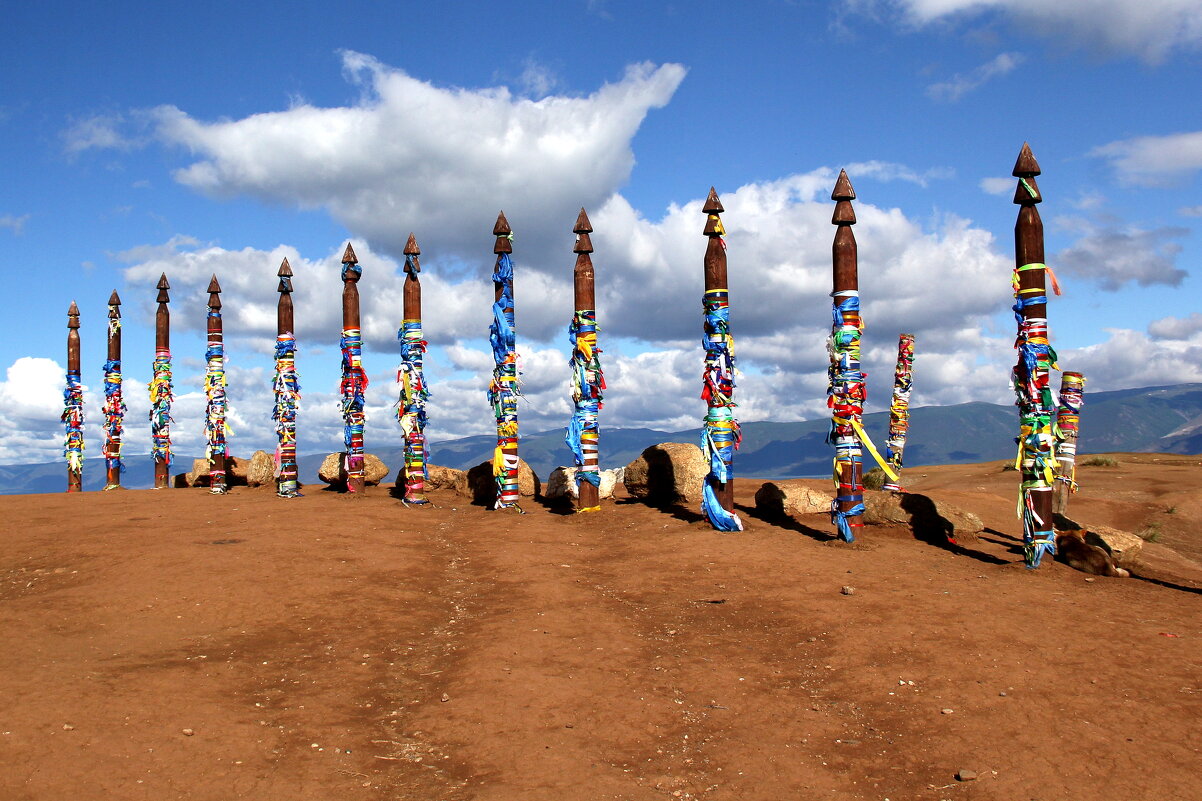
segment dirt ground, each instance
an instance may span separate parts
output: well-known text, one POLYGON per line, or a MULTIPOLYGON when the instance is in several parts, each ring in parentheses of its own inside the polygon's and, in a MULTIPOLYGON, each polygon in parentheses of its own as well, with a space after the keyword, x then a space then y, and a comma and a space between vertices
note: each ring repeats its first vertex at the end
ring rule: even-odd
POLYGON ((1014 510, 1017 476, 996 464, 908 470, 909 488, 975 511, 990 528, 952 549, 925 543, 904 526, 866 528, 856 544, 833 542, 828 518, 819 514, 775 521, 757 518, 751 501, 760 481, 737 482, 745 533, 714 533, 695 511, 608 501, 601 513, 576 516, 528 500, 524 516, 472 507, 454 495, 436 493, 431 508, 405 508, 382 487, 358 499, 312 488, 303 499, 280 501, 270 491, 242 488, 218 498, 201 489, 0 497, 5 527, 0 542, 0 799, 449 800, 749 799, 1118 800, 1202 798, 1202 647, 1202 459, 1120 453, 1115 467, 1083 467, 1069 514, 1081 521, 1141 531, 1151 538, 1131 579, 1094 578, 1053 562, 1031 572, 1021 567, 1014 510))

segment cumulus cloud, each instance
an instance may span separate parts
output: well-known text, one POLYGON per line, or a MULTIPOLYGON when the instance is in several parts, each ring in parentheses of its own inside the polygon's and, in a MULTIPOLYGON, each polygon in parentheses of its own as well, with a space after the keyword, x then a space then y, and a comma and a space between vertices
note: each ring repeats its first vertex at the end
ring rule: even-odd
POLYGON ((1150 63, 1160 62, 1173 51, 1197 48, 1202 41, 1202 7, 1194 0, 1079 0, 1063 3, 1050 3, 1045 0, 858 0, 854 4, 859 11, 876 15, 887 10, 897 12, 912 25, 921 26, 1001 17, 1024 30, 1030 30, 1057 41, 1069 41, 1101 52, 1133 55, 1150 63))
POLYGON ((30 219, 31 215, 27 214, 19 216, 8 214, 0 216, 0 228, 8 228, 16 235, 22 235, 26 222, 30 219))
POLYGON ((1143 136, 1113 142, 1093 149, 1089 155, 1107 159, 1121 183, 1150 186, 1169 186, 1181 182, 1202 168, 1202 131, 1158 136, 1143 136))
POLYGON ((1152 321, 1148 326, 1148 333, 1155 337, 1172 340, 1187 340, 1202 332, 1202 313, 1194 312, 1184 318, 1169 316, 1152 321))
POLYGON ((68 155, 76 155, 84 151, 94 149, 131 150, 145 146, 150 141, 146 133, 151 118, 144 110, 133 110, 127 114, 121 113, 99 114, 74 121, 62 134, 64 147, 68 155))
POLYGON ((928 85, 926 92, 928 96, 935 100, 950 102, 955 102, 994 78, 1006 75, 1022 63, 1026 58, 1020 53, 1007 52, 999 54, 989 61, 966 74, 957 74, 947 80, 928 85))
POLYGON ((1056 220, 1067 228, 1083 231, 1084 235, 1071 246, 1057 254, 1053 264, 1065 272, 1096 283, 1105 291, 1117 291, 1130 282, 1146 287, 1156 285, 1179 286, 1187 275, 1186 271, 1176 267, 1176 259, 1183 247, 1175 241, 1190 233, 1187 228, 1165 227, 1148 230, 1131 227, 1123 228, 1111 225, 1097 226, 1079 218, 1056 220))
POLYGON ((1015 178, 1007 177, 988 177, 982 179, 979 183, 980 188, 985 192, 989 194, 1001 196, 1008 195, 1013 192, 1016 182, 1015 178))

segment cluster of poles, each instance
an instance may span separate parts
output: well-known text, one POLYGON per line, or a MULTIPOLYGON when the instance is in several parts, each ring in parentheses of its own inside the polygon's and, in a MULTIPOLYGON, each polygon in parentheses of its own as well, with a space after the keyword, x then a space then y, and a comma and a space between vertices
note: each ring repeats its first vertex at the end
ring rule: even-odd
MULTIPOLYGON (((1048 339, 1046 278, 1056 278, 1044 262, 1043 228, 1036 205, 1042 200, 1035 179, 1041 170, 1025 142, 1012 173, 1019 179, 1014 201, 1020 208, 1015 228, 1014 288, 1018 359, 1012 375, 1021 420, 1016 465, 1021 475, 1018 515, 1022 519, 1025 562, 1035 568, 1045 553, 1054 553, 1053 509, 1063 512, 1068 493, 1075 491, 1075 453, 1084 380, 1080 373, 1064 372, 1058 403, 1051 398, 1050 371, 1059 367, 1048 339)), ((840 538, 853 542, 864 513, 863 453, 866 449, 888 477, 882 490, 904 493, 900 477, 907 436, 916 340, 912 334, 900 333, 885 454, 879 453, 862 426, 867 377, 861 368, 861 317, 853 185, 842 170, 834 188, 833 299, 828 395, 836 493, 830 514, 840 538)), ((733 459, 741 439, 735 400, 736 373, 722 202, 712 187, 703 207, 707 244, 704 259, 702 398, 707 404, 701 444, 709 469, 702 490, 702 510, 715 530, 738 531, 744 526, 734 510, 733 459)), ((573 412, 565 438, 574 455, 579 513, 600 510, 599 417, 606 386, 600 358, 590 220, 582 207, 575 223, 574 307, 568 328, 573 412)), ((520 393, 515 327, 513 232, 502 211, 494 226, 494 300, 490 330, 494 369, 487 393, 496 421, 497 441, 493 461, 497 508, 519 511, 518 400, 520 393)), ((403 309, 398 338, 401 357, 397 417, 404 441, 403 503, 424 505, 429 460, 426 437, 428 389, 422 367, 427 344, 423 337, 419 248, 412 233, 405 246, 403 309)), ((341 400, 344 428, 346 490, 364 492, 364 405, 368 380, 363 367, 358 284, 363 271, 349 242, 342 257, 343 309, 341 400)), ((300 397, 291 295, 293 273, 285 257, 279 269, 273 417, 278 440, 274 467, 279 497, 298 498, 296 423, 300 397)), ((220 287, 216 275, 209 284, 205 427, 211 492, 227 492, 227 421, 220 287)), ((156 489, 166 488, 172 457, 170 430, 172 396, 168 281, 165 274, 159 279, 150 417, 156 489)), ((108 356, 104 366, 104 454, 107 489, 120 488, 123 419, 120 300, 115 290, 109 301, 108 356)), ((68 364, 63 416, 69 492, 80 491, 83 453, 83 402, 79 360, 79 310, 73 301, 68 312, 68 364)))

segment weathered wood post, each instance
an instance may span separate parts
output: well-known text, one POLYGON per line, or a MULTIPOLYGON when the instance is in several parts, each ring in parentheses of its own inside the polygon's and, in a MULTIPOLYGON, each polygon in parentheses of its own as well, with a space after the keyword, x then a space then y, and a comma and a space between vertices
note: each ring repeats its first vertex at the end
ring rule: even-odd
POLYGON ((222 290, 216 276, 213 275, 207 291, 209 292, 207 324, 206 374, 205 385, 207 399, 206 416, 206 455, 209 461, 210 493, 215 494, 225 494, 228 490, 226 474, 227 448, 226 438, 228 434, 225 364, 220 294, 222 290))
POLYGON ((344 420, 345 467, 348 493, 362 493, 365 487, 363 438, 365 417, 365 392, 369 381, 362 365, 362 337, 360 325, 360 302, 357 287, 362 271, 352 247, 349 241, 342 258, 342 279, 344 286, 342 301, 343 315, 343 328, 341 340, 342 364, 342 412, 344 420))
POLYGON ((708 238, 704 260, 703 341, 705 357, 701 398, 708 403, 702 436, 702 448, 710 468, 703 485, 702 509, 714 529, 725 531, 743 531, 743 524, 734 509, 732 460, 741 438, 739 424, 734 414, 735 366, 734 344, 729 322, 729 299, 725 233, 720 214, 725 210, 712 186, 701 211, 708 216, 703 234, 708 238))
POLYGON ((1054 430, 1055 440, 1055 452, 1057 463, 1054 499, 1054 513, 1066 513, 1069 495, 1076 492, 1078 488, 1075 478, 1075 460, 1085 379, 1081 373, 1066 371, 1062 376, 1054 430))
POLYGON ((282 498, 300 497, 298 479, 296 426, 300 395, 299 380, 295 362, 296 346, 294 331, 294 309, 291 296, 293 274, 286 256, 278 269, 277 336, 275 355, 275 371, 273 384, 275 405, 272 416, 276 426, 277 446, 275 457, 275 474, 277 485, 277 495, 282 498))
POLYGON ((427 461, 427 445, 424 431, 427 421, 426 403, 429 395, 424 376, 424 355, 427 345, 423 335, 420 249, 412 232, 404 248, 406 277, 403 292, 403 318, 398 334, 401 362, 398 372, 398 382, 401 386, 396 415, 404 438, 404 465, 399 483, 404 483, 402 501, 407 504, 426 504, 425 483, 428 476, 427 461))
POLYGON ((149 419, 151 427, 152 455, 154 462, 154 489, 161 489, 169 487, 169 470, 173 460, 170 435, 171 409, 173 398, 172 371, 170 344, 169 283, 164 272, 157 283, 156 342, 155 356, 152 366, 152 379, 148 386, 150 402, 149 419))
POLYGON ((104 383, 105 401, 103 412, 105 419, 102 451, 106 467, 106 482, 104 490, 121 489, 121 473, 125 470, 121 455, 123 432, 123 420, 127 407, 123 400, 121 365, 121 328, 120 299, 115 289, 108 300, 109 316, 107 350, 107 360, 104 366, 104 383))
POLYGON ((68 311, 67 359, 66 386, 64 392, 64 410, 60 418, 65 425, 64 455, 68 468, 68 493, 81 491, 83 456, 85 448, 83 432, 84 422, 84 412, 83 391, 81 382, 79 320, 80 313, 76 302, 72 301, 68 311))
POLYGON ((494 288, 493 321, 490 327, 490 340, 493 351, 495 366, 488 393, 488 399, 493 408, 497 426, 497 445, 494 452, 493 471, 498 490, 494 509, 512 508, 522 513, 520 509, 517 399, 520 395, 516 358, 513 267, 511 258, 513 233, 502 210, 492 230, 495 237, 494 252, 497 256, 493 276, 494 288))
POLYGON ((828 439, 836 448, 834 479, 838 494, 832 505, 832 520, 843 540, 850 542, 855 540, 855 530, 862 527, 863 502, 861 437, 859 431, 865 392, 864 376, 860 368, 860 339, 862 327, 858 286, 858 248, 852 228, 856 221, 852 200, 856 196, 845 171, 841 170, 831 197, 837 203, 831 221, 837 228, 832 247, 833 265, 833 325, 828 347, 830 355, 828 404, 832 409, 832 423, 828 439))
POLYGON ((1056 356, 1048 341, 1043 225, 1036 206, 1042 199, 1035 180, 1040 169, 1028 145, 1024 143, 1012 173, 1019 179, 1013 202, 1020 206, 1015 228, 1015 270, 1013 280, 1016 302, 1013 308, 1018 326, 1016 345, 1019 354, 1013 376, 1020 416, 1018 465, 1021 469, 1020 515, 1023 522, 1024 559, 1028 568, 1037 568, 1044 553, 1056 553, 1052 511, 1054 472, 1052 420, 1054 409, 1049 381, 1049 371, 1056 368, 1056 356))
POLYGON ((577 470, 575 478, 578 491, 577 512, 591 512, 600 510, 599 429, 598 415, 603 403, 604 378, 599 358, 601 351, 597 343, 597 330, 594 269, 590 255, 593 250, 590 234, 593 230, 585 209, 581 208, 573 230, 577 237, 573 249, 577 256, 573 272, 574 296, 574 315, 568 329, 569 341, 572 346, 571 366, 574 412, 567 430, 566 441, 573 452, 577 470))
MULTIPOLYGON (((908 433, 909 410, 909 401, 912 390, 912 376, 915 342, 914 334, 902 333, 899 337, 898 354, 890 413, 888 436, 886 440, 886 460, 899 477, 903 466, 903 455, 908 433)), ((882 491, 905 492, 899 480, 888 478, 882 485, 882 491)))

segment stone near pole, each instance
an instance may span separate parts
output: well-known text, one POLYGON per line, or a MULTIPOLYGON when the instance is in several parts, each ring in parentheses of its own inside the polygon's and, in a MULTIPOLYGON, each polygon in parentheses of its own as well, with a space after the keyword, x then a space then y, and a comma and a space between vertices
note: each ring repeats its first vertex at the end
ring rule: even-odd
POLYGON ((342 376, 341 389, 344 430, 346 486, 349 493, 362 493, 365 487, 363 438, 365 418, 365 392, 369 381, 362 365, 362 334, 360 324, 360 301, 357 285, 363 271, 349 241, 343 255, 341 276, 344 286, 342 299, 343 327, 341 341, 342 363, 342 376))
POLYGON ((493 459, 493 472, 498 491, 494 509, 514 509, 520 513, 518 434, 517 400, 520 395, 516 357, 513 266, 511 258, 513 233, 502 211, 492 229, 495 237, 494 252, 497 256, 493 276, 494 290, 493 319, 490 329, 490 340, 493 351, 495 367, 487 395, 494 412, 497 429, 497 442, 493 459))
POLYGON ((1055 453, 1057 464, 1053 511, 1059 514, 1066 514, 1069 496, 1077 491, 1078 486, 1075 480, 1075 461, 1085 380, 1082 373, 1067 371, 1062 374, 1054 431, 1055 441, 1055 453))
POLYGON ((102 447, 106 470, 105 490, 121 489, 121 473, 125 470, 122 458, 123 421, 127 407, 123 400, 121 356, 121 328, 120 299, 115 289, 108 300, 109 314, 107 349, 107 359, 104 366, 104 381, 105 403, 103 409, 104 419, 104 439, 102 447))
POLYGON ((68 493, 81 491, 83 456, 85 448, 83 432, 84 422, 84 411, 83 390, 81 382, 79 322, 80 313, 76 302, 72 301, 68 311, 67 361, 66 382, 64 393, 64 410, 60 418, 65 426, 64 453, 68 471, 68 493))
POLYGON ((427 399, 429 395, 424 376, 424 356, 427 345, 423 335, 420 249, 412 232, 404 248, 406 277, 403 290, 403 319, 398 334, 401 362, 398 372, 400 391, 397 407, 397 416, 404 440, 404 460, 399 484, 403 484, 402 502, 406 504, 427 504, 425 485, 428 477, 426 436, 424 432, 427 422, 427 399))
POLYGON ((294 329, 294 309, 291 296, 293 273, 286 256, 278 269, 277 336, 275 351, 275 371, 273 383, 275 404, 273 412, 277 437, 274 474, 278 496, 282 498, 300 498, 297 461, 297 419, 300 397, 299 380, 295 362, 296 344, 294 329))
POLYGON ((710 468, 703 485, 702 509, 713 528, 724 531, 741 531, 744 526, 734 510, 732 461, 741 437, 739 424, 735 416, 735 358, 729 318, 729 299, 725 231, 720 216, 724 209, 715 190, 712 186, 701 211, 708 216, 703 234, 707 237, 707 247, 704 259, 703 340, 705 355, 701 398, 708 404, 700 445, 710 468))
POLYGON ((1024 558, 1027 568, 1038 568, 1043 554, 1055 554, 1055 537, 1053 525, 1053 487, 1055 475, 1052 422, 1055 411, 1050 385, 1050 371, 1056 368, 1056 355, 1048 340, 1048 330, 1043 225, 1036 206, 1042 199, 1035 178, 1041 171, 1028 145, 1024 142, 1012 174, 1019 179, 1013 202, 1020 206, 1015 227, 1015 269, 1013 279, 1016 301, 1014 307, 1018 331, 1016 344, 1019 354, 1013 377, 1020 417, 1018 465, 1021 471, 1020 516, 1022 520, 1024 558))
POLYGON ((172 369, 170 347, 169 283, 164 272, 157 283, 156 342, 155 355, 152 366, 152 379, 148 386, 150 403, 149 420, 151 428, 152 456, 154 463, 154 489, 168 488, 170 467, 173 460, 171 444, 171 407, 173 399, 172 369))
POLYGON ((573 250, 577 255, 573 273, 574 295, 574 315, 568 329, 569 341, 573 347, 570 365, 572 372, 572 395, 574 409, 565 440, 573 452, 577 469, 574 477, 578 490, 577 512, 588 512, 600 510, 599 427, 599 412, 603 405, 604 378, 599 358, 601 351, 597 343, 597 323, 594 269, 590 255, 593 251, 590 234, 593 230, 585 209, 581 208, 573 229, 576 238, 573 250))
POLYGON ((228 493, 227 473, 227 437, 228 433, 225 364, 221 304, 220 296, 221 290, 217 277, 213 274, 208 290, 207 338, 205 387, 207 400, 205 424, 206 442, 206 457, 209 463, 210 492, 215 495, 228 493))
MULTIPOLYGON (((900 477, 903 464, 903 455, 908 433, 909 411, 909 402, 912 390, 912 375, 915 350, 915 338, 913 334, 903 333, 899 335, 898 356, 895 371, 888 435, 886 442, 886 459, 894 472, 900 477)), ((899 480, 889 478, 882 485, 882 491, 905 492, 899 480)))

